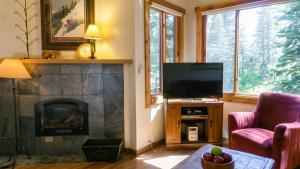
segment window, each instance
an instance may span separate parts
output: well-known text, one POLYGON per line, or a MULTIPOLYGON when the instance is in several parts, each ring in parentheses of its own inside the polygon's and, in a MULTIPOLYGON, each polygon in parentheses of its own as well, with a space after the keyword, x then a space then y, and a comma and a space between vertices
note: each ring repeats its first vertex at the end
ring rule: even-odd
POLYGON ((157 94, 161 92, 161 59, 162 61, 161 52, 161 32, 162 28, 161 21, 161 12, 157 11, 158 10, 151 9, 150 12, 150 64, 151 90, 151 95, 157 94))
POLYGON ((146 83, 146 107, 149 107, 153 104, 157 103, 158 98, 162 93, 162 69, 163 63, 169 63, 180 62, 182 55, 182 44, 183 25, 182 18, 185 11, 181 8, 173 5, 171 5, 167 2, 162 0, 153 0, 150 4, 146 3, 145 18, 146 23, 145 26, 145 49, 146 59, 145 63, 146 83), (167 5, 163 7, 162 5, 167 5), (167 9, 171 8, 171 10, 167 9))
POLYGON ((175 16, 170 14, 166 14, 166 61, 167 63, 171 63, 176 61, 176 42, 175 37, 176 39, 176 18, 175 16))
POLYGON ((224 76, 223 85, 223 90, 226 92, 233 92, 234 88, 233 84, 234 78, 234 66, 235 50, 234 46, 235 40, 235 12, 227 12, 219 14, 212 15, 208 15, 207 18, 206 47, 206 62, 222 62, 224 69, 223 78, 224 76))
POLYGON ((276 71, 280 56, 283 56, 283 47, 281 44, 285 41, 280 32, 286 27, 288 27, 288 23, 282 18, 285 16, 290 4, 277 4, 279 5, 274 5, 256 8, 245 10, 241 10, 239 18, 240 22, 239 40, 238 47, 239 51, 238 68, 238 93, 245 94, 256 94, 265 91, 283 91, 276 87, 279 74, 276 76, 276 71))
POLYGON ((300 94, 300 37, 300 1, 291 1, 286 3, 271 4, 263 6, 249 8, 249 6, 246 8, 239 7, 239 9, 229 11, 214 13, 207 13, 202 16, 204 22, 203 33, 205 38, 202 39, 206 44, 202 52, 205 58, 206 62, 224 62, 224 92, 234 93, 236 95, 257 95, 262 92, 268 91, 300 94))

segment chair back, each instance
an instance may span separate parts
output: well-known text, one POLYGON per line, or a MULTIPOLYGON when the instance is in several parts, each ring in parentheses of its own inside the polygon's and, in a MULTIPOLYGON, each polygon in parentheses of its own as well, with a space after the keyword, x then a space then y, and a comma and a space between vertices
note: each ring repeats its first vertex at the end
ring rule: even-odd
POLYGON ((300 95, 287 94, 277 93, 271 93, 267 92, 261 94, 258 101, 258 104, 255 111, 254 126, 257 127, 267 129, 273 131, 275 128, 275 126, 281 123, 285 123, 300 122, 300 95))

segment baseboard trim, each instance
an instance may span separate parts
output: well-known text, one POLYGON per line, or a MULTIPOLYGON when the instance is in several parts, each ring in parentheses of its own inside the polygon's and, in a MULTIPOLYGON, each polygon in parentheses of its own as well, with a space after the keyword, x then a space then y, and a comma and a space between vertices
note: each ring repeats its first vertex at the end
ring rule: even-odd
POLYGON ((136 155, 136 150, 130 148, 126 148, 124 149, 126 153, 134 155, 136 155))
POLYGON ((154 148, 165 143, 165 142, 164 138, 163 140, 161 140, 154 142, 151 144, 149 144, 137 150, 136 151, 136 155, 139 155, 144 153, 150 150, 152 150, 152 148, 154 148))
POLYGON ((125 151, 131 154, 133 154, 137 156, 146 152, 153 149, 154 148, 161 145, 165 143, 165 142, 164 138, 163 140, 160 140, 155 142, 151 144, 149 144, 137 150, 136 150, 129 148, 125 148, 125 151))
POLYGON ((151 144, 149 144, 137 150, 134 150, 129 148, 125 148, 125 152, 126 151, 130 153, 135 154, 136 156, 144 153, 150 150, 152 150, 152 148, 154 148, 165 143, 165 142, 164 138, 163 140, 160 140, 155 142, 151 144))

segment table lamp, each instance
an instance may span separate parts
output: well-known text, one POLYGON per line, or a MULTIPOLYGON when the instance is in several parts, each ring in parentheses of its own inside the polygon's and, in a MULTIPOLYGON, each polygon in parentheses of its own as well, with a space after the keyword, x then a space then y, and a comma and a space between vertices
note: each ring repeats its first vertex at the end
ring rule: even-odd
MULTIPOLYGON (((31 76, 20 60, 14 59, 4 59, 0 65, 0 78, 7 78, 12 79, 13 101, 14 120, 15 132, 15 149, 13 157, 13 166, 14 168, 16 157, 16 156, 19 152, 19 139, 18 130, 19 132, 18 123, 18 117, 16 101, 16 79, 26 79, 31 78, 31 76)), ((29 154, 27 154, 28 158, 30 158, 29 154)), ((10 161, 12 156, 10 156, 10 161)))
POLYGON ((97 26, 95 25, 89 25, 85 33, 84 37, 85 39, 89 39, 89 41, 91 48, 91 57, 89 58, 94 59, 95 59, 94 52, 95 54, 96 49, 95 42, 97 39, 101 39, 100 33, 97 26))

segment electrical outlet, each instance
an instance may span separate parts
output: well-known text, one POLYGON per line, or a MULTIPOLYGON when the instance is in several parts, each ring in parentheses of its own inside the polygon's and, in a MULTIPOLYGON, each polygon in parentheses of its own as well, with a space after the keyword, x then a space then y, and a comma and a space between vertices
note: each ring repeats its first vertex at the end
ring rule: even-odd
POLYGON ((45 143, 50 143, 54 142, 54 138, 52 137, 45 137, 45 143))

